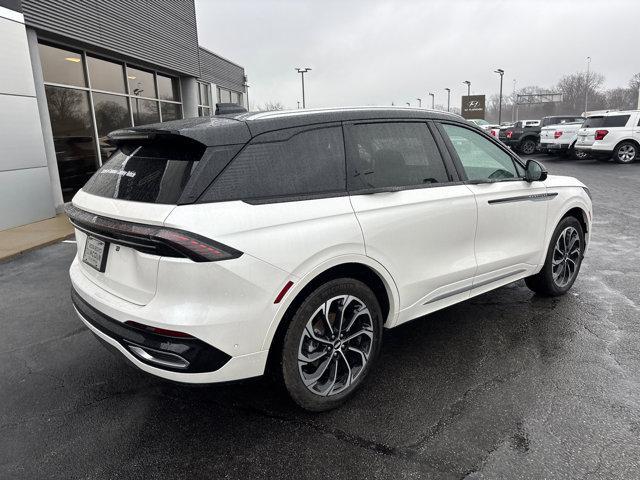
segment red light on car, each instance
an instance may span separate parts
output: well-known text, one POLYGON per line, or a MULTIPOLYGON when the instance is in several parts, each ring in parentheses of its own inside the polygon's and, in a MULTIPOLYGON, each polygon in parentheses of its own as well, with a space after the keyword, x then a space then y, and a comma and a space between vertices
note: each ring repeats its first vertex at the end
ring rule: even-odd
POLYGON ((557 139, 562 136, 563 132, 561 131, 556 130, 554 133, 554 138, 557 139))
POLYGON ((595 140, 603 140, 605 136, 609 133, 608 130, 596 130, 595 133, 595 140))
POLYGON ((127 321, 124 323, 136 329, 165 336, 173 337, 186 338, 195 338, 190 335, 183 332, 176 331, 155 327, 141 324, 137 322, 131 321, 127 321))
POLYGON ((288 281, 278 295, 274 301, 274 304, 278 304, 286 294, 293 284, 293 282, 292 281, 288 281))
POLYGON ((514 133, 510 130, 507 130, 505 136, 506 134, 506 138, 511 139, 513 134, 514 133))

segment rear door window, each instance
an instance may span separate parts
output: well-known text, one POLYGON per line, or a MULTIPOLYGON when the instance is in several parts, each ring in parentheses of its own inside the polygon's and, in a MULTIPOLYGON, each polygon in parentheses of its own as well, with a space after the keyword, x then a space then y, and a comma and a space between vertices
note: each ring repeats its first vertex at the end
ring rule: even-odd
POLYGON ((585 121, 582 126, 582 128, 597 128, 601 127, 603 123, 604 117, 600 116, 596 117, 588 117, 585 121))
POLYGON ((263 141, 258 137, 251 141, 226 168, 203 195, 199 202, 206 202, 295 197, 346 192, 344 142, 341 127, 337 126, 294 132, 286 140, 276 141, 263 141))
POLYGON ((454 148, 469 180, 474 181, 489 181, 512 180, 522 177, 525 172, 513 160, 511 156, 489 140, 469 129, 451 124, 442 125, 454 148))
POLYGON ((132 144, 120 146, 109 159, 93 176, 82 189, 88 193, 109 198, 149 203, 176 204, 205 150, 204 145, 183 143, 173 144, 159 142, 151 144, 132 144))
POLYGON ((448 182, 449 178, 440 153, 426 123, 398 122, 396 123, 380 123, 356 124, 349 127, 349 143, 350 147, 348 188, 352 191, 391 187, 402 187, 421 186, 448 182))
POLYGON ((602 124, 602 127, 625 127, 630 117, 630 115, 614 115, 610 116, 605 116, 602 124))

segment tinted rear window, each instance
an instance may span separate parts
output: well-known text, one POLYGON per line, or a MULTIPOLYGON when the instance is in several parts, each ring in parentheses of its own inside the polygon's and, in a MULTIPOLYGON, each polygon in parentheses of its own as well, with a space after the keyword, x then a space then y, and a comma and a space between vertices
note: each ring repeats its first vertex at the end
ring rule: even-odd
POLYGON ((349 186, 350 190, 392 187, 405 187, 448 182, 448 176, 442 158, 434 140, 426 124, 418 123, 400 122, 396 123, 377 123, 353 125, 351 138, 353 157, 350 167, 349 186))
POLYGON ((624 127, 628 121, 631 115, 615 115, 613 116, 608 116, 604 117, 604 120, 602 126, 605 127, 624 127))
POLYGON ((302 131, 282 141, 261 142, 259 137, 247 145, 217 178, 213 184, 203 195, 199 202, 242 200, 313 195, 346 191, 344 144, 341 127, 328 127, 302 131))
POLYGON ((585 121, 582 126, 582 128, 598 128, 602 126, 604 117, 590 117, 585 120, 585 121))
POLYGON ((160 142, 152 145, 125 145, 116 150, 106 163, 96 172, 82 189, 88 193, 109 198, 159 204, 176 204, 200 159, 204 151, 204 146, 178 145, 171 145, 160 142))

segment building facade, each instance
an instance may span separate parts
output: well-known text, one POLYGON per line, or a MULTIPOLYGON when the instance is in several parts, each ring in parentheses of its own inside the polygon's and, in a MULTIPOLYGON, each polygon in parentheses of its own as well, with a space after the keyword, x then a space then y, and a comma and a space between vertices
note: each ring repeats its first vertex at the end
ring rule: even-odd
POLYGON ((246 101, 244 68, 199 45, 194 1, 100 0, 0 0, 0 63, 7 68, 0 69, 0 230, 53 217, 109 156, 111 149, 105 140, 108 133, 114 129, 191 117, 213 115, 216 102, 229 102, 244 105, 246 101))

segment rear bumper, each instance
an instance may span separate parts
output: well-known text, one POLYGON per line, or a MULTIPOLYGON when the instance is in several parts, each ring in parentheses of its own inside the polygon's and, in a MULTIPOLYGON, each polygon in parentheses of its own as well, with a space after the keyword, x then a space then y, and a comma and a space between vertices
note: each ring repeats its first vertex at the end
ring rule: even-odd
POLYGON ((556 151, 564 151, 568 149, 569 148, 569 144, 556 143, 547 143, 541 142, 539 145, 539 149, 541 150, 556 151))
MULTIPOLYGON (((74 305, 81 320, 97 336, 115 349, 134 365, 144 371, 163 378, 184 383, 213 383, 237 380, 263 375, 269 353, 263 346, 267 330, 273 319, 270 308, 279 307, 271 301, 266 309, 256 310, 251 301, 257 298, 262 301, 260 291, 252 290, 251 295, 244 289, 242 299, 235 298, 220 286, 217 291, 211 288, 212 282, 205 283, 200 281, 193 285, 190 280, 198 279, 197 272, 190 269, 190 277, 182 276, 180 282, 172 282, 172 295, 166 294, 166 288, 159 287, 155 297, 146 305, 136 305, 112 294, 97 285, 84 274, 76 257, 70 269, 74 305), (176 338, 162 339, 154 336, 142 335, 140 331, 125 324, 128 320, 142 325, 183 332, 195 338, 191 343, 176 338), (189 362, 189 368, 176 368, 182 359, 172 356, 176 355, 189 362), (146 358, 147 354, 160 360, 169 360, 168 366, 146 358), (200 285, 211 293, 205 298, 197 289, 200 285), (203 297, 199 302, 193 295, 203 297), (142 347, 142 351, 133 349, 132 347, 142 347), (221 292, 222 298, 216 296, 216 292, 221 292)), ((247 268, 258 278, 260 271, 248 255, 245 260, 237 259, 232 262, 248 263, 247 268)), ((201 269, 203 264, 191 264, 201 269)), ((233 283, 232 277, 226 282, 233 283)))
POLYGON ((217 371, 230 361, 231 356, 212 346, 194 337, 175 337, 148 332, 128 325, 111 318, 98 310, 81 297, 73 287, 71 293, 72 302, 77 313, 84 322, 116 342, 141 362, 154 367, 169 371, 185 373, 200 373, 217 371))
POLYGON ((589 145, 582 145, 575 143, 575 149, 593 154, 610 156, 614 154, 613 148, 605 145, 599 145, 595 144, 589 145))

